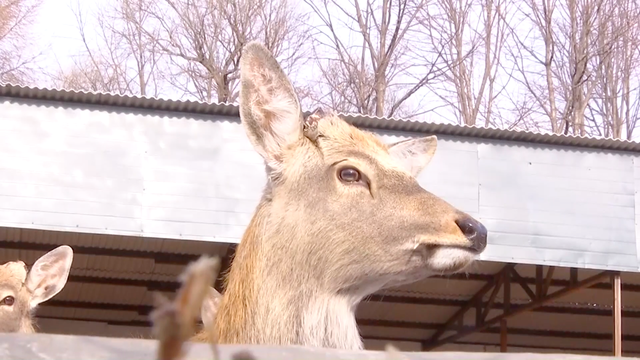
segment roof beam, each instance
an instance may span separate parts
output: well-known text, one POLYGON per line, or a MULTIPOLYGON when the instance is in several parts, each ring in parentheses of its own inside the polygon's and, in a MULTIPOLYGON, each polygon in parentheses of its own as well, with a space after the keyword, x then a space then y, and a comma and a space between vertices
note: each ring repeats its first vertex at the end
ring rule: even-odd
POLYGON ((485 294, 489 292, 492 288, 495 289, 499 288, 499 284, 501 283, 502 275, 507 267, 514 267, 510 264, 507 265, 499 272, 478 291, 455 313, 442 325, 442 327, 435 332, 430 339, 431 342, 435 342, 449 329, 459 320, 463 318, 466 313, 472 308, 481 302, 485 294))
MULTIPOLYGON (((178 254, 172 253, 154 252, 142 250, 132 250, 103 248, 99 248, 87 246, 73 245, 72 247, 74 254, 101 256, 108 256, 130 258, 150 259, 159 264, 182 265, 186 265, 193 261, 196 261, 202 254, 178 254)), ((18 241, 20 242, 0 240, 0 248, 5 249, 17 250, 40 251, 44 253, 50 251, 59 244, 34 243, 18 241)))
MULTIPOLYGON (((176 291, 180 286, 178 282, 153 280, 135 279, 118 279, 88 276, 70 275, 67 283, 94 284, 99 284, 121 286, 133 286, 145 288, 149 291, 156 291, 172 293, 176 291)), ((460 308, 465 306, 470 302, 466 300, 444 299, 436 298, 374 294, 368 297, 365 301, 399 304, 411 304, 429 306, 439 306, 456 307, 460 308)), ((607 316, 611 316, 611 309, 596 309, 589 307, 547 306, 541 306, 531 311, 537 312, 578 315, 607 316)), ((54 298, 40 305, 45 307, 50 306, 73 307, 99 309, 102 305, 109 306, 114 304, 96 304, 80 301, 61 301, 54 298)), ((632 318, 640 318, 640 311, 636 310, 622 310, 623 317, 632 318)), ((500 302, 496 302, 491 307, 495 309, 502 309, 504 305, 500 302)), ((487 304, 486 302, 477 302, 478 306, 485 308, 487 304)), ((146 306, 144 305, 131 305, 134 306, 146 306)), ((491 290, 491 286, 487 291, 491 290)), ((138 310, 130 310, 138 312, 138 310)), ((514 306, 520 306, 516 304, 514 306)))
MULTIPOLYGON (((465 274, 459 273, 461 274, 455 274, 444 276, 443 275, 433 276, 432 278, 446 279, 450 280, 469 281, 489 282, 494 275, 486 274, 481 274, 471 273, 465 274)), ((566 287, 572 285, 571 280, 567 279, 551 279, 549 285, 551 287, 566 287)), ((589 289, 606 290, 611 291, 612 287, 609 281, 603 281, 590 286, 589 289)), ((631 284, 627 283, 622 285, 622 291, 627 292, 640 292, 640 284, 631 284)), ((535 277, 526 277, 522 276, 522 281, 526 284, 532 286, 536 286, 538 283, 535 277)), ((543 267, 542 265, 536 265, 536 271, 542 271, 543 267)), ((523 266, 523 264, 519 264, 519 266, 523 266)))
POLYGON ((511 273, 512 279, 516 281, 529 297, 532 301, 536 299, 537 297, 536 293, 533 292, 528 285, 525 279, 519 274, 515 268, 513 268, 511 273))
POLYGON ((581 289, 586 288, 605 279, 609 279, 611 275, 610 271, 605 271, 585 279, 576 283, 572 286, 567 287, 523 305, 513 307, 509 310, 500 315, 496 316, 473 327, 460 331, 455 334, 443 339, 431 343, 425 342, 423 345, 423 350, 426 351, 436 348, 444 344, 454 342, 473 333, 482 331, 500 322, 514 316, 527 311, 531 311, 540 308, 545 304, 551 302, 581 289))

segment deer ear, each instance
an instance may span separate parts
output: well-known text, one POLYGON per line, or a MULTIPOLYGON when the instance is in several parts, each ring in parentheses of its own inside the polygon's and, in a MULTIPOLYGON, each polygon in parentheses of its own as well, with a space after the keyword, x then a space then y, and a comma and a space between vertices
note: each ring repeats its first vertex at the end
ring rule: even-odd
POLYGON ((433 135, 428 137, 418 138, 414 138, 401 141, 394 144, 389 147, 389 154, 399 163, 401 167, 408 171, 412 176, 417 177, 430 162, 434 155, 437 147, 437 137, 433 135))
POLYGON ((240 116, 249 139, 256 150, 265 160, 271 169, 277 169, 282 162, 282 155, 286 148, 300 140, 303 136, 303 114, 294 88, 278 63, 266 47, 257 42, 250 42, 243 48, 240 63, 240 116))
POLYGON ((67 281, 73 259, 73 251, 69 246, 63 245, 53 250, 39 258, 34 264, 28 274, 25 284, 28 290, 33 294, 29 304, 32 309, 41 303, 48 300, 60 292, 64 287, 67 281))
POLYGON ((215 317, 217 313, 220 302, 222 297, 220 293, 212 287, 209 287, 208 291, 206 295, 202 304, 201 311, 201 318, 206 328, 215 317))

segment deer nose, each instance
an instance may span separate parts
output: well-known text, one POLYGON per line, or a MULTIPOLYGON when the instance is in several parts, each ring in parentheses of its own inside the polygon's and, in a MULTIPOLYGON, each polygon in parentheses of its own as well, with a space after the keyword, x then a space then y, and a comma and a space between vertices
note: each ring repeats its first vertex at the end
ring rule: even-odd
POLYGON ((481 223, 468 215, 463 216, 455 221, 457 225, 465 236, 471 243, 471 248, 480 254, 484 250, 487 244, 487 230, 485 226, 481 223))

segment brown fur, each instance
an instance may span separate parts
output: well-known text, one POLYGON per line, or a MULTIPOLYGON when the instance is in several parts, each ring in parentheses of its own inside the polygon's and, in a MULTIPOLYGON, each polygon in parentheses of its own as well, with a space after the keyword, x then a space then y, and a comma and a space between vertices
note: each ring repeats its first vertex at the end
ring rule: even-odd
POLYGON ((294 90, 277 62, 264 47, 252 42, 244 48, 241 62, 240 115, 249 139, 258 153, 264 158, 268 180, 262 198, 238 248, 226 281, 225 292, 213 321, 204 320, 211 333, 200 333, 191 340, 219 343, 237 343, 316 346, 349 349, 362 349, 354 314, 357 304, 366 296, 381 289, 419 280, 431 275, 456 272, 467 266, 486 246, 486 228, 468 215, 420 187, 415 178, 429 163, 436 149, 436 136, 406 140, 392 145, 383 144, 374 134, 353 127, 332 113, 314 115, 304 119, 294 90), (339 176, 346 167, 357 170, 362 176, 361 181, 349 182, 339 176))
POLYGON ((190 264, 185 270, 180 277, 182 284, 175 299, 171 302, 159 293, 154 293, 155 304, 154 309, 149 316, 153 325, 153 333, 159 341, 156 360, 174 360, 182 358, 184 354, 183 344, 193 332, 193 326, 197 316, 197 312, 201 307, 208 292, 208 286, 218 274, 220 266, 219 259, 204 256, 190 264))
POLYGON ((26 265, 23 261, 13 261, 0 265, 0 332, 34 333, 33 313, 38 305, 54 296, 62 290, 66 283, 73 258, 73 253, 70 247, 63 245, 49 252, 37 260, 29 272, 26 265), (9 298, 14 299, 12 304, 7 303, 9 298))

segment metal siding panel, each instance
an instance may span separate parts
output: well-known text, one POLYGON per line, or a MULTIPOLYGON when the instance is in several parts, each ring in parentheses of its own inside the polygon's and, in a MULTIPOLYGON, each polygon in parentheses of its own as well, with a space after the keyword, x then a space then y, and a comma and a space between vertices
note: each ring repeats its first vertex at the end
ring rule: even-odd
POLYGON ((238 242, 250 220, 266 181, 262 159, 253 150, 240 123, 225 121, 207 121, 174 117, 164 117, 160 118, 149 116, 153 127, 155 141, 149 143, 144 173, 145 204, 144 227, 145 234, 163 237, 174 237, 219 241, 238 242))
MULTIPOLYGON (((482 220, 485 225, 493 231, 506 234, 518 234, 516 236, 524 236, 517 233, 524 230, 525 236, 534 236, 554 238, 559 236, 569 240, 573 239, 583 242, 588 242, 592 241, 608 243, 617 241, 616 233, 612 232, 608 227, 579 227, 556 221, 558 217, 554 215, 548 216, 545 222, 545 218, 532 216, 536 214, 528 214, 529 221, 525 223, 517 219, 527 217, 526 212, 514 210, 511 212, 497 208, 486 208, 482 207, 481 212, 483 216, 482 220), (497 214, 502 214, 492 216, 491 210, 497 210, 497 214)), ((624 242, 635 243, 634 233, 632 230, 624 231, 625 235, 624 242)))
POLYGON ((93 216, 107 216, 119 218, 134 219, 140 218, 141 214, 141 207, 134 205, 123 205, 112 203, 80 201, 76 200, 70 201, 66 200, 30 197, 0 196, 0 209, 7 210, 18 210, 51 213, 59 213, 73 216, 77 214, 93 216))
POLYGON ((13 156, 0 158, 0 215, 5 226, 115 234, 153 236, 160 238, 192 239, 237 242, 249 221, 266 180, 262 160, 253 150, 240 124, 233 118, 221 118, 217 121, 176 116, 162 116, 149 112, 110 112, 58 106, 40 107, 4 101, 0 129, 4 130, 0 148, 13 156))
MULTIPOLYGON (((27 105, 14 101, 0 102, 4 116, 0 121, 0 149, 11 155, 0 158, 0 225, 27 228, 181 239, 235 242, 239 240, 255 209, 266 181, 263 161, 253 149, 237 119, 155 111, 76 107, 71 104, 27 105)), ((634 191, 640 183, 638 168, 630 154, 502 142, 439 135, 438 148, 432 162, 417 178, 422 186, 460 209, 482 220, 490 230, 489 246, 482 259, 503 261, 518 253, 522 262, 590 267, 638 269, 636 211, 639 200, 634 191)), ((407 132, 376 130, 377 134, 388 144, 422 134, 407 132)))
POLYGON ((0 224, 7 226, 93 232, 128 233, 139 233, 142 229, 140 221, 141 212, 142 175, 141 171, 142 147, 135 134, 135 125, 131 131, 123 131, 122 127, 111 125, 123 122, 122 118, 107 112, 72 111, 61 107, 28 106, 23 104, 3 102, 0 123, 0 151, 7 155, 0 158, 0 224))
MULTIPOLYGON (((184 197, 184 201, 188 204, 191 198, 195 197, 216 198, 251 200, 259 197, 264 185, 257 181, 257 177, 241 177, 229 176, 233 171, 233 164, 220 164, 223 165, 228 165, 225 170, 211 177, 209 184, 171 182, 169 178, 164 181, 145 181, 145 203, 147 198, 157 195, 165 195, 169 196, 174 195, 184 197)), ((179 206, 179 201, 175 206, 179 206)))
POLYGON ((231 198, 226 194, 227 198, 217 197, 213 197, 193 196, 188 198, 178 195, 169 195, 156 193, 152 196, 148 196, 145 200, 145 205, 150 208, 158 207, 159 208, 173 208, 191 210, 224 211, 238 213, 253 213, 258 203, 258 198, 249 199, 231 198))
POLYGON ((230 243, 238 243, 247 226, 242 226, 223 224, 201 223, 171 221, 145 220, 145 235, 161 238, 169 238, 190 240, 211 241, 230 243))
POLYGON ((555 265, 628 270, 638 271, 635 226, 635 201, 632 159, 628 154, 607 153, 585 150, 569 150, 543 146, 528 146, 503 142, 487 142, 478 146, 480 187, 480 218, 490 231, 489 245, 481 259, 555 265))
POLYGON ((467 212, 473 216, 478 214, 478 166, 477 153, 473 151, 450 150, 446 145, 450 140, 441 140, 438 142, 445 146, 440 146, 431 162, 425 171, 418 176, 418 180, 423 187, 436 195, 441 197, 463 211, 467 212))
MULTIPOLYGON (((491 245, 491 261, 510 262, 524 264, 557 266, 609 270, 629 271, 638 272, 637 258, 635 252, 624 255, 612 255, 608 253, 583 252, 581 251, 548 249, 537 247, 527 247, 516 244, 507 246, 498 244, 499 245, 491 245)), ((496 238, 502 235, 496 234, 496 238)))
MULTIPOLYGON (((129 179, 87 176, 68 176, 64 173, 57 171, 48 171, 43 167, 38 164, 33 164, 32 169, 23 169, 25 170, 0 168, 0 183, 11 184, 18 184, 39 185, 57 187, 56 191, 48 190, 53 197, 55 193, 67 191, 74 193, 84 189, 110 191, 111 196, 118 196, 124 193, 142 194, 142 188, 140 179, 129 179)), ((0 141, 3 139, 0 134, 0 141)))
MULTIPOLYGON (((636 156, 633 156, 633 179, 635 191, 634 190, 634 195, 635 203, 634 201, 635 219, 635 231, 636 249, 636 253, 638 257, 640 257, 640 196, 639 192, 640 190, 640 157, 636 156)), ((640 258, 637 259, 640 264, 640 258)))
MULTIPOLYGON (((30 198, 73 201, 81 201, 97 203, 112 203, 122 205, 135 205, 141 203, 142 196, 142 192, 130 192, 126 191, 116 192, 112 190, 101 188, 85 188, 56 185, 26 183, 29 181, 34 181, 34 177, 25 177, 23 181, 17 181, 16 177, 2 176, 6 173, 0 172, 0 197, 30 198), (56 191, 52 191, 52 187, 57 187, 56 191)), ((4 201, 0 201, 0 206, 4 206, 4 201)))
POLYGON ((139 234, 140 230, 140 218, 131 218, 131 219, 101 215, 71 214, 56 212, 47 212, 36 210, 32 210, 0 209, 0 222, 1 226, 20 228, 78 232, 103 233, 118 235, 126 235, 139 234))
POLYGON ((510 245, 517 244, 517 246, 531 248, 540 248, 546 250, 552 250, 583 253, 585 254, 592 253, 629 256, 628 248, 630 244, 604 240, 605 241, 592 240, 555 236, 545 236, 526 234, 519 234, 499 231, 495 231, 495 236, 491 236, 491 245, 510 245), (561 237, 561 241, 557 240, 561 237))

